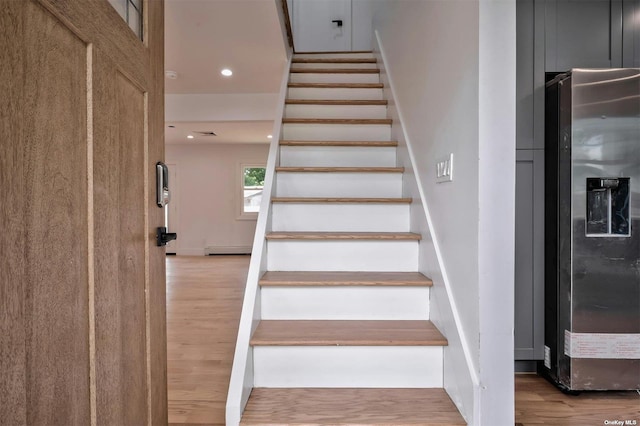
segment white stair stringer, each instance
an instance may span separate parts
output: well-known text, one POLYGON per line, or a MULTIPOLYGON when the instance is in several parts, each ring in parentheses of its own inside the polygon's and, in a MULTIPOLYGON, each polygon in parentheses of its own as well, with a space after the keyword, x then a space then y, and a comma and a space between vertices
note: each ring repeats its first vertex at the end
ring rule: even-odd
POLYGON ((443 387, 441 370, 433 367, 442 364, 443 350, 442 346, 255 346, 254 351, 255 387, 309 387, 422 388, 443 387))

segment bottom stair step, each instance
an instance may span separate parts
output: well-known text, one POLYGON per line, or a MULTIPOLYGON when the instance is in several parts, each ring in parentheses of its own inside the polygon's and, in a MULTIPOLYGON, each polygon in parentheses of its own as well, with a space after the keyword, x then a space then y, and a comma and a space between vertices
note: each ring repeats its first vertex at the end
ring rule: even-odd
POLYGON ((307 426, 320 425, 421 425, 425 426, 466 425, 464 420, 447 394, 443 389, 364 389, 358 388, 326 389, 308 388, 304 389, 294 388, 254 388, 249 399, 240 424, 245 426, 288 425, 303 425, 307 426))

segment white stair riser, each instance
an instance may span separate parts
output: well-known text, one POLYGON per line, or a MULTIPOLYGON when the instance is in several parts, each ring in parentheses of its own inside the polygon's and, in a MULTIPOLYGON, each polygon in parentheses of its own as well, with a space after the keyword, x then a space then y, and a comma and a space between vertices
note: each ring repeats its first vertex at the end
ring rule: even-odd
POLYGON ((418 241, 402 241, 358 240, 354 241, 334 240, 307 241, 303 240, 269 240, 267 245, 268 253, 267 269, 271 271, 364 271, 413 272, 417 271, 418 261, 418 241))
POLYGON ((310 124, 286 123, 283 126, 283 139, 288 140, 356 140, 379 141, 390 141, 390 136, 391 126, 382 124, 318 124, 314 123, 310 124))
POLYGON ((303 87, 299 88, 293 87, 288 89, 287 97, 293 99, 315 99, 344 100, 383 100, 383 90, 375 88, 315 88, 303 87))
POLYGON ((263 320, 429 320, 429 287, 358 286, 286 287, 270 287, 262 287, 261 294, 261 311, 263 320))
POLYGON ((364 232, 409 232, 409 212, 410 208, 408 204, 311 204, 276 203, 272 207, 272 227, 273 231, 364 232))
POLYGON ((299 63, 295 62, 290 66, 294 69, 298 68, 299 69, 352 69, 374 69, 378 68, 378 63, 299 63))
POLYGON ((443 386, 442 372, 443 352, 442 347, 407 346, 331 346, 313 346, 309 347, 291 346, 260 346, 253 349, 254 367, 254 387, 339 387, 402 388, 431 388, 443 386))
POLYGON ((321 146, 281 146, 280 151, 280 166, 315 166, 338 167, 395 167, 397 163, 396 158, 396 147, 355 147, 321 146))
POLYGON ((402 173, 331 173, 289 172, 277 172, 276 177, 276 196, 281 197, 381 197, 386 198, 401 197, 402 191, 402 173))
POLYGON ((289 81, 293 83, 380 83, 379 73, 291 73, 290 76, 289 81))
POLYGON ((302 59, 314 59, 337 58, 374 58, 373 53, 358 53, 347 52, 343 53, 316 53, 310 54, 300 53, 296 53, 294 57, 302 59))
POLYGON ((351 118, 374 119, 385 119, 387 114, 387 109, 385 105, 312 105, 290 104, 285 106, 285 117, 290 118, 314 118, 318 119, 323 118, 351 118))

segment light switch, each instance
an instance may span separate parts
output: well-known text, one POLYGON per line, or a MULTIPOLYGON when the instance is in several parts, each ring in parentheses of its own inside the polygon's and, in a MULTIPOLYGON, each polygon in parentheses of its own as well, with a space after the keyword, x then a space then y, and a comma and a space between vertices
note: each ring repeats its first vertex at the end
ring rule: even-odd
POLYGON ((453 154, 451 153, 446 157, 442 157, 436 161, 436 182, 440 183, 452 181, 453 173, 453 154))

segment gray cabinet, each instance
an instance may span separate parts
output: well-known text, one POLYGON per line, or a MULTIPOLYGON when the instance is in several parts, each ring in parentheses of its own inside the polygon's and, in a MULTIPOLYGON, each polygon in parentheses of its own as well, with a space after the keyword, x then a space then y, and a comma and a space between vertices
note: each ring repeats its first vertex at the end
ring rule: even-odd
POLYGON ((640 67, 640 0, 624 0, 622 5, 623 19, 623 34, 622 43, 623 67, 631 67, 636 68, 640 67))
POLYGON ((622 66, 622 0, 555 0, 545 2, 545 70, 549 72, 557 72, 566 71, 572 68, 609 68, 622 66))
POLYGON ((534 360, 543 358, 544 332, 544 222, 544 150, 518 150, 516 156, 516 171, 515 268, 515 360, 534 360))

